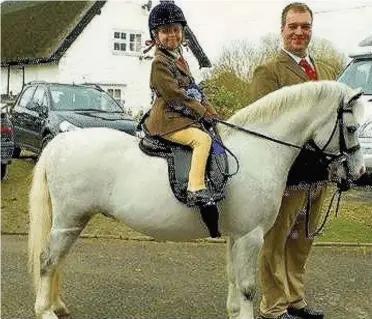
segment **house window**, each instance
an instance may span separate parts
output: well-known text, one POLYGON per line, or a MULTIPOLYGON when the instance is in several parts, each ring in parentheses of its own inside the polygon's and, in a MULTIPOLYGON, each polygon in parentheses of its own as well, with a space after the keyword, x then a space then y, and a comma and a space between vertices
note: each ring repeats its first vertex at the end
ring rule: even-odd
POLYGON ((113 52, 116 53, 140 52, 141 50, 142 41, 142 37, 141 33, 126 31, 114 31, 113 34, 113 52))
POLYGON ((107 91, 107 93, 117 101, 120 105, 124 106, 125 101, 124 100, 124 91, 123 93, 122 89, 112 88, 108 88, 107 91))
POLYGON ((108 94, 109 94, 115 99, 121 99, 121 89, 109 89, 107 90, 108 94))

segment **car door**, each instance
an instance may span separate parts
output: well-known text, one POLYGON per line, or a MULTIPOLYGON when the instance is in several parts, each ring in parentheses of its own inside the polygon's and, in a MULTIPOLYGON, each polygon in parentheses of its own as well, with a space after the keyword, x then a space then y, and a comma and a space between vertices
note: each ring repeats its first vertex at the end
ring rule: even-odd
POLYGON ((40 150, 41 145, 42 141, 42 130, 44 125, 47 118, 48 110, 48 102, 46 93, 46 89, 42 86, 38 86, 36 90, 30 103, 28 103, 26 107, 28 115, 27 116, 27 126, 30 143, 30 146, 37 151, 40 150))
POLYGON ((36 90, 36 86, 29 86, 26 87, 16 103, 14 107, 11 111, 11 119, 14 126, 15 134, 14 136, 16 145, 20 147, 26 148, 30 148, 31 142, 31 138, 29 134, 28 134, 30 122, 29 116, 29 112, 27 106, 31 101, 36 90))

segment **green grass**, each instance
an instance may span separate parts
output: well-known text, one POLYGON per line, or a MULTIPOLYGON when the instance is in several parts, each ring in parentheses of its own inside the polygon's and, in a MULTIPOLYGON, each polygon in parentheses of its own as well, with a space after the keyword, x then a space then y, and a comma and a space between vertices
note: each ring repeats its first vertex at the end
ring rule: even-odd
MULTIPOLYGON (((333 213, 330 217, 323 232, 316 240, 319 242, 357 242, 372 243, 372 188, 367 189, 355 189, 348 192, 342 199, 340 213, 340 217, 335 218, 333 213)), ((28 228, 28 194, 31 182, 31 175, 35 160, 29 159, 14 160, 9 167, 9 179, 1 182, 1 231, 8 233, 26 233, 28 228)), ((101 235, 107 235, 120 236, 124 238, 139 236, 140 234, 133 231, 122 223, 115 220, 104 217, 98 213, 92 220, 84 231, 84 233, 98 236, 101 235)), ((329 194, 328 199, 323 208, 323 215, 328 205, 331 194, 329 194)))
MULTIPOLYGON (((31 183, 32 172, 35 162, 33 159, 19 159, 13 161, 9 168, 9 175, 7 180, 1 182, 1 229, 2 233, 27 233, 28 229, 28 195, 31 183)), ((94 236, 105 235, 120 236, 124 238, 134 237, 142 235, 130 229, 124 224, 113 219, 107 218, 98 213, 89 223, 85 229, 83 234, 88 234, 94 236)))
MULTIPOLYGON (((336 219, 333 208, 333 213, 330 217, 326 225, 322 235, 316 239, 321 242, 327 241, 342 242, 357 242, 372 243, 372 189, 364 188, 362 189, 353 189, 343 195, 339 215, 336 219)), ((329 202, 331 193, 329 195, 325 206, 327 206, 329 202)), ((324 215, 327 207, 323 207, 323 217, 324 215)))

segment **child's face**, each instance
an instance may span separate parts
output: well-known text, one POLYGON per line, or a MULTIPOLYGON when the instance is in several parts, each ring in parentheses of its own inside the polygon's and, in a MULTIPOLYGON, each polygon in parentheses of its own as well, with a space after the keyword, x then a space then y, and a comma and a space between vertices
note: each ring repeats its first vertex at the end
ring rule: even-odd
POLYGON ((177 23, 175 24, 170 24, 160 27, 159 27, 156 40, 157 44, 160 44, 167 49, 172 50, 176 49, 181 45, 183 38, 183 28, 181 24, 177 23))

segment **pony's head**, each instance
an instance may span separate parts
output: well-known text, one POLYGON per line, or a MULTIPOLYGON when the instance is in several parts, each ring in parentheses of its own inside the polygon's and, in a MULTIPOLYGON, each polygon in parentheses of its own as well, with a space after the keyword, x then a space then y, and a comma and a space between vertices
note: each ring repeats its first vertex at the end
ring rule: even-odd
POLYGON ((320 121, 310 141, 322 155, 322 160, 328 162, 329 166, 330 180, 340 183, 344 181, 350 182, 359 178, 365 171, 365 166, 358 138, 358 129, 362 123, 364 117, 365 103, 360 98, 363 92, 359 89, 354 90, 344 84, 336 82, 328 82, 333 86, 341 92, 337 108, 330 112, 330 118, 335 120, 320 121))

